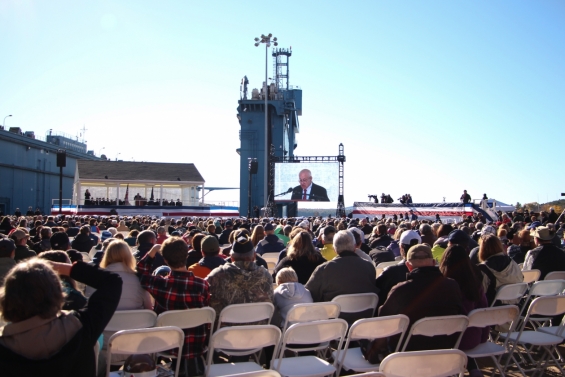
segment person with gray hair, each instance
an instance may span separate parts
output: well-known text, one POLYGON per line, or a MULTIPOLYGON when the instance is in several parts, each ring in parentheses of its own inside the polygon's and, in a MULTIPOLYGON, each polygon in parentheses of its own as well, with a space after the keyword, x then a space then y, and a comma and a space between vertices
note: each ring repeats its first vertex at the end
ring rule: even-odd
MULTIPOLYGON (((353 235, 349 231, 343 230, 336 233, 333 239, 333 245, 337 255, 335 258, 322 264, 315 269, 305 286, 311 293, 314 302, 323 302, 330 301, 338 295, 370 292, 377 293, 377 289, 375 283, 376 271, 374 265, 363 260, 355 252, 355 240, 353 235)), ((372 314, 370 313, 361 312, 354 315, 343 315, 339 316, 351 323, 356 320, 372 314)))

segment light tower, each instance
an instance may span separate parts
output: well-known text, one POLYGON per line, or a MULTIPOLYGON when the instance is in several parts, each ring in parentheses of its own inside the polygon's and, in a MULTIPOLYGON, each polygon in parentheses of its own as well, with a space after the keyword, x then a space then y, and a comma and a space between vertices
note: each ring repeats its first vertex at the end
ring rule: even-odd
MULTIPOLYGON (((252 76, 248 75, 241 80, 242 90, 239 102, 237 117, 240 125, 240 147, 238 151, 240 158, 240 214, 246 213, 249 207, 255 206, 269 208, 274 208, 273 195, 273 162, 285 158, 292 157, 296 147, 295 134, 299 132, 298 118, 302 112, 302 93, 300 89, 291 87, 288 82, 288 60, 292 53, 290 49, 275 48, 272 53, 274 68, 274 81, 267 86, 267 73, 261 94, 258 89, 252 89, 250 99, 247 95, 247 85, 252 85, 252 76), (249 181, 249 159, 257 159, 258 169, 255 180, 249 181)), ((275 38, 263 35, 261 39, 257 38, 255 44, 257 46, 264 42, 268 48, 268 39, 276 46, 275 38)))

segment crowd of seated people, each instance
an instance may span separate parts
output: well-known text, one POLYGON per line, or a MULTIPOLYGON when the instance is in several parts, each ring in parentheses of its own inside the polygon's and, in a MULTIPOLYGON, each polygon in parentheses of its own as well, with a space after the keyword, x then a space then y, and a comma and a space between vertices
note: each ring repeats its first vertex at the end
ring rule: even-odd
MULTIPOLYGON (((553 271, 565 271, 564 222, 552 223, 549 216, 520 212, 490 223, 478 216, 467 216, 452 225, 408 216, 355 219, 347 218, 202 218, 198 217, 160 218, 153 216, 90 216, 72 215, 50 216, 6 216, 0 222, 0 312, 6 323, 0 332, 0 369, 4 375, 49 375, 54 370, 59 375, 95 376, 94 346, 97 341, 106 349, 109 334, 103 332, 115 310, 153 309, 157 314, 167 311, 211 306, 217 313, 230 304, 271 301, 277 309, 272 324, 280 327, 293 304, 330 301, 338 295, 357 293, 375 293, 381 298, 375 316, 406 314, 412 323, 423 317, 457 314, 467 315, 471 310, 496 304, 493 297, 500 286, 523 281, 521 262, 525 269, 540 269, 542 277, 553 271), (278 253, 278 263, 270 271, 260 254, 278 253), (32 341, 37 336, 58 333, 48 345, 32 341), (376 266, 383 262, 395 262, 376 277, 376 266)), ((204 367, 200 357, 204 353, 210 329, 202 327, 185 331, 185 347, 180 361, 192 375, 201 374, 204 367)), ((469 349, 484 341, 489 329, 466 330, 459 349, 469 349)), ((452 341, 449 337, 426 342, 416 339, 408 345, 407 350, 444 348, 452 341)), ((482 375, 475 360, 469 359, 467 368, 473 377, 482 375)), ((396 340, 391 338, 389 343, 378 344, 379 354, 387 355, 396 340)), ((364 313, 356 316, 341 316, 350 323, 373 314, 364 313)))

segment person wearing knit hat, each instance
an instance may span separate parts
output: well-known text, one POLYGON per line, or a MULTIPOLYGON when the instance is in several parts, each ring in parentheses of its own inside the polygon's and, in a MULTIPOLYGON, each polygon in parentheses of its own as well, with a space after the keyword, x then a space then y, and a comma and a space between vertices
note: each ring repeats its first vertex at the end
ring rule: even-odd
POLYGON ((244 303, 267 302, 273 303, 273 282, 272 277, 268 270, 255 264, 255 254, 253 244, 250 238, 245 231, 238 230, 234 235, 234 239, 230 255, 232 263, 226 263, 212 270, 205 279, 209 283, 211 296, 210 305, 217 313, 217 320, 222 310, 228 305, 244 303))

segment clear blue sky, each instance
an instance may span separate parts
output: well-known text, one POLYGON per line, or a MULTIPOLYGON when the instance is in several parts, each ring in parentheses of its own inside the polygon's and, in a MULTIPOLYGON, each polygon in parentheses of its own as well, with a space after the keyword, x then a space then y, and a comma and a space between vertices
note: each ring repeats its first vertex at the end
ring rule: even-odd
MULTIPOLYGON (((260 88, 264 75, 264 49, 253 47, 253 38, 263 33, 274 33, 283 48, 291 46, 290 82, 303 88, 303 113, 296 155, 337 155, 339 142, 345 145, 345 204, 367 200, 367 194, 390 193, 395 199, 409 191, 416 202, 457 201, 464 188, 476 199, 484 193, 507 203, 555 200, 565 189, 562 154, 565 131, 565 2, 560 0, 534 1, 292 1, 267 3, 230 1, 76 1, 4 0, 0 2, 0 117, 11 114, 5 125, 44 134, 51 129, 77 136, 84 124, 88 147, 113 159, 195 163, 209 186, 238 186, 238 125, 236 113, 240 79, 247 74, 251 88, 260 88)), ((209 200, 237 200, 239 193, 223 191, 208 195, 209 200)))

